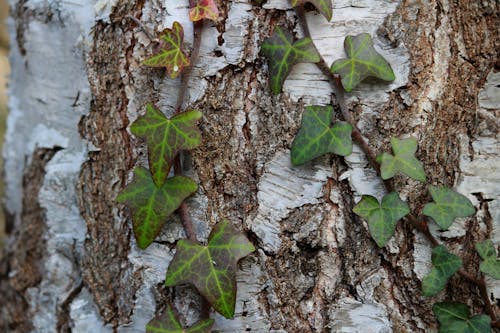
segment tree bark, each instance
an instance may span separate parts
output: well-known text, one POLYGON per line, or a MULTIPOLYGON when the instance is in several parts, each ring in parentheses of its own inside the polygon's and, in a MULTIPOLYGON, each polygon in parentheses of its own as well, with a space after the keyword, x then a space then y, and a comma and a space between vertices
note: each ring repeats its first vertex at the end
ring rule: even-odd
MULTIPOLYGON (((6 185, 7 239, 0 269, 0 332, 144 332, 146 323, 164 310, 168 302, 174 303, 188 324, 198 320, 201 300, 190 287, 165 288, 163 282, 178 239, 186 237, 178 217, 172 216, 155 242, 147 250, 139 250, 134 241, 129 210, 115 201, 117 193, 130 181, 133 166, 147 165, 146 145, 130 134, 128 127, 144 111, 146 103, 154 103, 167 115, 173 114, 181 80, 168 79, 164 71, 141 66, 141 61, 153 52, 155 45, 129 15, 138 19, 154 35, 178 21, 184 26, 186 41, 192 44, 193 29, 188 20, 188 1, 104 1, 74 2, 11 0, 11 62, 10 111, 4 152, 6 185)), ((217 332, 436 332, 438 327, 431 309, 436 301, 451 300, 467 303, 476 314, 485 312, 479 289, 457 275, 440 295, 430 299, 421 294, 421 280, 430 270, 431 244, 406 222, 399 222, 394 238, 381 250, 369 237, 366 224, 351 212, 361 194, 384 195, 384 189, 358 147, 347 159, 327 155, 301 167, 291 167, 289 153, 305 105, 335 103, 328 81, 313 64, 297 64, 288 78, 281 95, 272 97, 268 85, 267 61, 259 55, 260 45, 277 24, 289 26, 301 37, 302 31, 287 0, 269 0, 260 8, 247 0, 217 1, 223 16, 216 25, 205 21, 199 63, 194 67, 184 107, 203 111, 201 146, 183 157, 184 172, 200 184, 198 193, 188 201, 198 240, 205 241, 216 222, 225 217, 247 234, 258 250, 240 263, 236 316, 232 321, 212 312, 217 332)), ((457 254, 463 255, 465 268, 476 271, 480 262, 473 245, 487 237, 500 242, 500 193, 498 120, 500 105, 498 6, 497 1, 443 0, 336 0, 331 23, 311 10, 306 16, 316 45, 329 64, 344 55, 343 40, 347 34, 372 33, 376 47, 394 68, 397 78, 393 83, 367 82, 348 95, 348 105, 360 129, 377 152, 389 149, 390 137, 416 136, 419 142, 418 158, 424 162, 429 184, 451 185, 474 202, 478 212, 473 218, 463 219, 446 232, 431 230, 457 254)), ((420 210, 427 201, 426 186, 399 176, 395 185, 414 210, 420 210)), ((492 302, 496 304, 500 296, 499 283, 487 280, 492 302)))

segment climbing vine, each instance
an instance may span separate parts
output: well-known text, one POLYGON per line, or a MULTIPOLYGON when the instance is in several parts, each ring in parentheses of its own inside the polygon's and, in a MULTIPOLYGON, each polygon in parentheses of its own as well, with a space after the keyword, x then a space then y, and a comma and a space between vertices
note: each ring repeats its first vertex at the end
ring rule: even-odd
MULTIPOLYGON (((344 121, 334 122, 335 106, 310 105, 305 108, 300 128, 292 144, 291 161, 293 165, 301 165, 322 155, 331 153, 345 157, 352 153, 353 141, 361 147, 370 163, 383 181, 387 194, 381 200, 365 194, 353 209, 354 213, 366 221, 371 236, 379 248, 383 248, 393 236, 398 222, 406 220, 432 243, 432 269, 422 282, 422 293, 426 296, 435 296, 443 290, 451 276, 459 274, 479 287, 487 314, 471 316, 467 305, 450 301, 437 303, 432 307, 440 326, 440 332, 491 332, 491 327, 500 327, 487 294, 483 273, 500 279, 500 263, 491 239, 475 245, 482 260, 479 272, 469 273, 464 269, 462 259, 434 237, 429 229, 429 223, 434 223, 442 230, 447 230, 457 218, 470 216, 476 213, 472 203, 464 196, 447 187, 429 185, 428 190, 434 201, 426 204, 420 212, 412 212, 407 202, 401 199, 391 179, 397 174, 425 183, 426 175, 422 163, 414 156, 418 148, 416 138, 390 138, 392 152, 375 153, 352 119, 344 98, 344 91, 349 93, 366 78, 371 77, 390 82, 396 78, 390 64, 376 51, 370 34, 364 33, 346 37, 344 43, 346 58, 335 60, 329 67, 314 45, 305 17, 305 3, 309 2, 329 21, 332 17, 333 9, 331 0, 291 0, 305 36, 297 40, 287 28, 278 26, 261 45, 261 54, 267 58, 269 66, 269 86, 273 95, 279 95, 286 79, 295 63, 315 63, 329 79, 344 121)), ((189 16, 194 26, 194 43, 190 53, 184 43, 184 28, 177 21, 160 35, 158 51, 142 62, 144 66, 163 67, 170 78, 181 76, 181 85, 174 116, 169 119, 152 104, 146 105, 146 112, 130 126, 131 133, 147 143, 149 169, 139 166, 134 171, 134 179, 117 197, 118 202, 126 203, 132 212, 134 232, 139 248, 146 249, 159 233, 168 216, 178 210, 188 238, 177 243, 175 255, 166 273, 165 286, 171 287, 183 284, 192 284, 215 310, 227 318, 233 318, 236 298, 236 275, 238 261, 255 250, 253 244, 226 219, 215 225, 205 246, 197 241, 188 209, 184 200, 197 191, 197 183, 182 174, 180 154, 200 145, 201 135, 197 125, 202 117, 201 111, 181 109, 191 70, 197 60, 204 20, 218 21, 219 13, 215 0, 190 0, 189 16)), ((209 332, 215 322, 207 317, 187 329, 181 325, 175 310, 170 304, 160 317, 153 319, 146 327, 147 332, 209 332)))

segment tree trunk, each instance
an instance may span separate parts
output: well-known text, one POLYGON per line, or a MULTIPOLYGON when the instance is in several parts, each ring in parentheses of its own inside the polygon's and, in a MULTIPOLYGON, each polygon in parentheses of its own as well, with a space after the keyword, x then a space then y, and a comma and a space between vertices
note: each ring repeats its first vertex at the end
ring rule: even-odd
MULTIPOLYGON (((6 254, 0 264, 0 332, 144 332, 146 323, 172 301, 190 324, 198 319, 200 300, 190 287, 165 288, 163 282, 178 239, 186 237, 178 217, 172 216, 155 242, 147 250, 139 250, 134 240, 129 209, 115 201, 117 193, 130 181, 133 167, 147 164, 145 144, 131 135, 128 126, 144 111, 146 103, 154 103, 167 115, 172 115, 181 80, 168 78, 164 71, 141 67, 141 61, 153 52, 154 44, 128 15, 138 19, 154 35, 178 21, 184 26, 187 43, 192 43, 192 26, 188 20, 188 1, 84 1, 76 2, 11 0, 11 58, 10 112, 4 153, 5 161, 7 228, 6 254)), ((297 64, 287 80, 282 95, 272 97, 268 85, 267 61, 259 55, 260 45, 276 25, 286 25, 302 33, 287 0, 269 0, 260 8, 249 0, 217 1, 223 17, 217 25, 205 22, 199 62, 194 69, 185 106, 203 111, 201 146, 184 157, 185 172, 200 184, 198 193, 188 201, 198 239, 204 242, 215 223, 225 217, 244 231, 259 250, 240 262, 236 316, 232 321, 213 313, 217 332, 435 332, 438 326, 431 309, 435 301, 452 300, 468 303, 476 314, 485 312, 478 288, 457 276, 437 298, 427 298, 421 294, 421 280, 430 269, 430 244, 406 222, 399 222, 394 238, 381 250, 371 239, 365 223, 351 212, 360 194, 382 195, 382 186, 359 149, 346 159, 327 155, 301 167, 291 167, 289 153, 305 105, 335 103, 328 81, 313 64, 297 64)), ((488 237, 500 242, 500 193, 498 120, 500 104, 498 63, 498 3, 494 0, 336 0, 331 23, 313 11, 306 14, 314 41, 329 64, 344 55, 342 43, 346 34, 372 33, 377 48, 393 66, 397 78, 391 85, 376 81, 365 83, 348 96, 348 104, 361 130, 376 151, 388 150, 390 137, 416 136, 419 142, 418 158, 424 163, 429 183, 453 186, 473 201, 478 211, 474 218, 464 219, 446 232, 432 231, 463 257, 465 268, 477 270, 479 261, 473 244, 488 237)), ((415 210, 426 202, 424 185, 397 177, 397 187, 415 210)), ((488 281, 493 303, 500 297, 499 285, 488 281)))

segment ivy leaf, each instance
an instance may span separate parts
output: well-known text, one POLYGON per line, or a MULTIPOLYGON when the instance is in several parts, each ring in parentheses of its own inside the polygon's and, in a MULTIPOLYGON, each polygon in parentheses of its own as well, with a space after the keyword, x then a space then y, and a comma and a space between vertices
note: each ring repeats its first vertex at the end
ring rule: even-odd
POLYGON ((331 72, 340 75, 342 84, 345 90, 349 93, 354 88, 362 81, 366 78, 371 77, 375 77, 387 81, 391 81, 395 80, 395 75, 389 63, 375 50, 371 36, 367 33, 363 33, 355 36, 348 35, 345 39, 344 44, 344 48, 347 54, 348 58, 339 59, 334 62, 331 67, 331 72))
POLYGON ((480 271, 491 276, 496 280, 500 280, 500 262, 497 258, 495 248, 491 240, 487 240, 481 243, 478 243, 475 245, 476 249, 483 261, 480 265, 480 271))
POLYGON ((182 46, 184 34, 182 25, 178 22, 174 22, 171 30, 166 28, 160 38, 162 42, 161 45, 161 51, 157 54, 143 61, 144 65, 152 67, 165 67, 171 78, 176 78, 183 69, 184 67, 189 66, 190 62, 188 57, 184 51, 182 46))
POLYGON ((338 122, 332 126, 332 121, 333 107, 329 106, 307 106, 303 115, 301 127, 292 145, 291 153, 292 165, 299 165, 313 159, 326 153, 334 153, 338 155, 345 156, 350 155, 352 151, 352 138, 351 140, 352 127, 349 123, 343 122, 338 122))
POLYGON ((273 94, 277 95, 281 92, 281 88, 293 65, 302 62, 315 63, 320 61, 320 56, 310 38, 303 38, 293 42, 293 35, 288 31, 277 27, 272 36, 264 41, 261 50, 264 55, 268 58, 271 78, 271 87, 273 94))
POLYGON ((198 111, 189 111, 177 114, 169 120, 164 114, 148 104, 146 108, 146 114, 135 121, 131 126, 131 132, 138 137, 145 139, 148 149, 149 164, 152 172, 154 181, 157 186, 161 187, 168 175, 173 160, 180 150, 185 150, 194 149, 200 144, 201 134, 196 125, 197 121, 202 117, 202 113, 198 111))
POLYGON ((188 329, 184 329, 180 323, 171 307, 168 305, 166 311, 158 318, 153 319, 147 324, 146 329, 146 333, 210 333, 212 327, 214 323, 214 319, 206 319, 198 322, 188 329))
POLYGON ((394 233, 397 221, 407 215, 410 211, 407 203, 401 200, 396 192, 391 192, 383 197, 381 205, 375 197, 367 195, 364 195, 361 200, 353 209, 354 213, 366 219, 368 223, 371 236, 375 241, 379 247, 383 247, 392 236, 394 233))
POLYGON ((149 246, 160 231, 168 216, 174 212, 186 198, 196 192, 197 188, 197 184, 189 178, 181 176, 177 176, 167 179, 165 183, 159 189, 153 182, 150 172, 141 166, 134 169, 134 178, 132 182, 124 188, 117 198, 118 202, 125 203, 130 207, 133 213, 133 224, 135 236, 139 247, 143 250, 149 246))
POLYGON ((434 248, 432 252, 432 261, 433 267, 430 273, 424 277, 422 284, 423 290, 423 294, 426 296, 433 296, 443 290, 448 280, 462 265, 462 260, 457 256, 448 252, 445 246, 441 245, 434 248))
POLYGON ((429 190, 433 199, 435 202, 426 204, 423 210, 423 214, 432 218, 442 230, 447 230, 457 217, 465 217, 473 215, 475 213, 475 209, 469 199, 447 187, 442 187, 430 186, 429 190))
POLYGON ((470 318, 470 311, 468 306, 462 303, 450 302, 444 302, 440 303, 436 303, 433 307, 433 311, 440 323, 439 333, 491 333, 491 320, 489 316, 485 315, 476 315, 470 318))
POLYGON ((191 21, 194 22, 204 19, 208 19, 217 22, 219 14, 218 8, 214 0, 195 0, 196 5, 190 8, 189 15, 191 21))
POLYGON ((177 245, 177 251, 167 271, 165 285, 172 286, 187 283, 194 285, 203 296, 211 303, 215 310, 227 318, 233 317, 236 298, 236 281, 235 277, 238 261, 255 250, 252 244, 227 221, 224 220, 216 225, 209 238, 207 247, 189 240, 180 240, 177 245))
POLYGON ((323 16, 329 21, 332 19, 332 14, 333 10, 332 1, 330 0, 292 0, 292 6, 295 7, 300 5, 304 5, 307 1, 314 5, 323 16))
POLYGON ((383 153, 377 157, 377 161, 381 164, 381 176, 384 180, 392 178, 398 172, 417 180, 424 182, 426 178, 422 163, 417 159, 414 155, 417 150, 417 140, 413 138, 404 139, 400 140, 396 138, 391 138, 391 143, 392 149, 395 155, 392 155, 387 153, 383 153))

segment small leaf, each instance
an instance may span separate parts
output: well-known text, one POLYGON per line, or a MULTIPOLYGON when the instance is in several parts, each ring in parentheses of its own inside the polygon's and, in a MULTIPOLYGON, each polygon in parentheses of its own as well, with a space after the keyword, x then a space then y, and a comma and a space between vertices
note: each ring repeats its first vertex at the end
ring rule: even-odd
POLYGON ((500 260, 497 259, 495 248, 491 240, 487 240, 481 243, 478 243, 475 245, 476 249, 483 261, 480 265, 480 271, 491 276, 496 280, 500 280, 500 260))
POLYGON ((340 75, 342 84, 345 90, 349 93, 354 88, 362 81, 366 78, 371 77, 375 77, 387 81, 391 81, 395 80, 395 75, 389 63, 375 50, 371 36, 367 33, 363 33, 355 36, 348 35, 345 39, 344 44, 344 48, 347 54, 348 58, 339 59, 334 62, 331 67, 331 72, 340 75))
POLYGON ((148 148, 149 165, 152 172, 154 181, 157 186, 161 187, 168 175, 173 160, 180 150, 187 150, 196 148, 200 144, 201 134, 196 125, 197 121, 202 117, 202 113, 198 111, 189 111, 177 114, 169 120, 160 111, 156 110, 153 106, 148 104, 146 108, 146 114, 135 121, 131 126, 131 132, 135 135, 146 140, 148 148))
POLYGON ((426 296, 434 296, 446 287, 447 280, 462 266, 462 260, 457 256, 448 252, 445 246, 440 245, 434 248, 432 252, 432 259, 433 267, 430 273, 424 277, 422 284, 423 290, 423 294, 426 296))
POLYGON ((196 5, 194 7, 190 8, 189 15, 191 21, 194 22, 204 19, 208 19, 217 22, 218 16, 219 18, 219 13, 218 8, 214 0, 195 0, 196 5))
POLYGON ((429 190, 434 201, 434 203, 429 203, 424 206, 423 213, 424 215, 429 216, 435 221, 442 230, 447 230, 457 217, 465 217, 473 215, 475 213, 475 209, 469 199, 447 187, 442 187, 430 186, 429 190))
POLYGON ((331 20, 332 16, 333 9, 332 2, 331 0, 292 0, 292 6, 295 7, 300 5, 304 5, 307 1, 314 5, 323 16, 329 21, 331 20))
POLYGON ((491 320, 489 316, 485 315, 477 315, 470 317, 469 307, 465 304, 453 302, 444 302, 440 303, 436 303, 433 307, 433 311, 440 323, 439 333, 491 333, 491 320))
POLYGON ((417 150, 417 142, 415 138, 404 139, 400 140, 396 138, 391 138, 392 149, 395 155, 392 155, 387 153, 383 153, 377 157, 377 161, 381 164, 381 177, 385 180, 394 177, 398 172, 417 180, 424 182, 426 178, 422 164, 414 155, 417 150))
POLYGON ((162 42, 161 45, 161 51, 157 54, 143 61, 143 64, 150 67, 165 67, 171 78, 175 78, 180 74, 184 67, 189 66, 190 62, 188 57, 183 50, 182 46, 184 35, 182 25, 178 22, 174 22, 172 29, 165 29, 160 38, 162 42))
POLYGON ((380 205, 378 201, 374 196, 364 195, 361 200, 353 209, 354 213, 366 219, 368 223, 371 236, 375 241, 379 247, 383 247, 392 236, 394 234, 396 223, 410 212, 408 204, 400 199, 397 193, 392 192, 384 196, 380 205))
POLYGON ((315 63, 320 61, 320 56, 310 38, 302 38, 293 43, 293 35, 288 31, 277 26, 272 36, 264 41, 261 51, 268 58, 271 78, 271 86, 272 92, 276 95, 280 93, 283 83, 294 65, 301 62, 315 63))
POLYGON ((177 245, 177 251, 167 271, 165 285, 172 286, 187 283, 194 285, 203 296, 211 303, 215 310, 227 318, 233 317, 236 298, 236 280, 237 262, 255 250, 252 244, 226 220, 216 225, 209 238, 207 247, 189 240, 180 240, 177 245))
POLYGON ((146 329, 146 333, 210 333, 212 327, 214 323, 214 319, 207 319, 199 321, 189 328, 188 329, 184 329, 176 317, 174 312, 170 306, 167 306, 166 311, 158 318, 153 319, 147 324, 146 329))
POLYGON ((311 160, 326 153, 334 153, 341 156, 346 156, 351 154, 352 150, 352 138, 351 140, 352 127, 349 123, 343 122, 338 122, 333 125, 332 121, 333 107, 329 106, 308 106, 303 115, 301 127, 292 145, 291 153, 292 165, 299 165, 311 160))
POLYGON ((137 167, 134 171, 134 180, 124 188, 117 198, 118 202, 126 203, 133 212, 133 224, 135 236, 139 247, 143 250, 149 246, 160 231, 168 216, 174 212, 186 198, 196 192, 197 188, 197 184, 189 178, 181 176, 177 176, 167 179, 163 186, 159 188, 155 185, 148 170, 142 167, 137 167))

